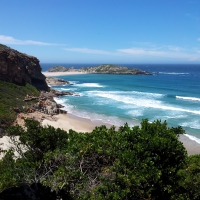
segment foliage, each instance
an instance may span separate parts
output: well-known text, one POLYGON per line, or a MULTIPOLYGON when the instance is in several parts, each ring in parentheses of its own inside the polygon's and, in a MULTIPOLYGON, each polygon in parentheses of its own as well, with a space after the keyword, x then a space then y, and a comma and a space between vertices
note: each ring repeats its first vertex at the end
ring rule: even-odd
POLYGON ((27 94, 30 95, 38 96, 39 95, 39 91, 33 86, 27 83, 25 86, 16 85, 16 84, 3 81, 0 80, 0 125, 3 124, 8 124, 12 122, 16 117, 16 113, 14 110, 14 108, 18 108, 21 110, 23 110, 23 106, 31 103, 33 102, 29 102, 29 103, 23 101, 25 97, 27 94))
POLYGON ((7 48, 8 48, 6 45, 0 44, 0 50, 7 48))
POLYGON ((189 156, 187 160, 187 163, 184 168, 180 170, 178 174, 180 179, 179 182, 180 187, 181 185, 182 192, 184 195, 184 199, 191 199, 195 200, 200 199, 200 160, 200 155, 192 155, 194 156, 189 156))
POLYGON ((185 149, 182 144, 178 139, 179 134, 185 133, 181 127, 169 128, 166 122, 156 121, 150 124, 147 120, 143 120, 140 127, 138 126, 131 128, 126 124, 117 130, 113 127, 108 129, 104 126, 97 127, 90 133, 78 133, 72 130, 67 133, 63 130, 54 128, 50 126, 45 127, 41 127, 38 122, 31 120, 26 120, 26 129, 19 127, 10 127, 8 131, 16 145, 16 149, 20 155, 15 161, 12 154, 8 152, 5 158, 0 161, 0 191, 12 186, 19 186, 23 183, 28 184, 39 183, 50 188, 58 193, 62 191, 73 199, 152 199, 193 199, 197 199, 200 197, 198 189, 199 183, 199 169, 200 157, 188 157, 185 149), (19 141, 15 140, 15 135, 19 135, 19 141), (1 168, 4 166, 11 166, 6 169, 1 168), (192 180, 194 186, 189 185, 192 180), (194 177, 197 172, 197 178, 194 177))

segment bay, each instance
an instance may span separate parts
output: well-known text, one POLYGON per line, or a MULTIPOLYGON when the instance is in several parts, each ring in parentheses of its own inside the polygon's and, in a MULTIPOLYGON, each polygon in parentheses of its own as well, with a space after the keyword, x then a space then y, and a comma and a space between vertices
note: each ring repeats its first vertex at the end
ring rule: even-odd
MULTIPOLYGON (((53 87, 56 89, 62 91, 70 91, 76 94, 72 96, 67 96, 57 99, 58 102, 63 104, 68 112, 78 116, 94 120, 98 120, 118 126, 122 125, 126 122, 131 126, 139 124, 142 119, 148 118, 151 122, 155 120, 167 121, 169 126, 182 126, 186 131, 188 137, 200 143, 200 65, 152 65, 134 65, 128 64, 120 66, 126 66, 132 68, 138 68, 152 72, 155 74, 151 76, 139 75, 135 76, 131 75, 117 75, 91 74, 62 76, 63 79, 70 81, 73 85, 65 85, 53 87)), ((74 64, 75 68, 80 68, 83 66, 93 66, 95 65, 78 64, 74 64)), ((71 64, 66 64, 67 67, 74 66, 71 64)))

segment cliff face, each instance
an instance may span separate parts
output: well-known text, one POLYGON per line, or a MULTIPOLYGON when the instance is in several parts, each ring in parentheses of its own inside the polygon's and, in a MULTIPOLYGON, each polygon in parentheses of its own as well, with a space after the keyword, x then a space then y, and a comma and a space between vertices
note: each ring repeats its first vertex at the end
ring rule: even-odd
POLYGON ((21 85, 24 85, 25 83, 29 83, 35 86, 37 89, 42 90, 48 90, 48 87, 45 80, 45 76, 41 73, 41 68, 39 62, 39 60, 35 57, 24 54, 17 51, 6 46, 0 44, 0 79, 3 80, 21 85))

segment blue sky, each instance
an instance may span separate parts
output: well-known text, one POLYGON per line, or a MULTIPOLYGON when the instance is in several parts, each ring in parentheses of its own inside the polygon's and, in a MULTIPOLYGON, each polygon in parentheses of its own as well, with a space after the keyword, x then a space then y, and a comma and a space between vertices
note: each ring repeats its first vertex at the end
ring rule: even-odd
POLYGON ((112 63, 116 64, 127 63, 200 63, 200 0, 0 0, 0 43, 4 44, 24 53, 35 56, 43 63, 112 63))

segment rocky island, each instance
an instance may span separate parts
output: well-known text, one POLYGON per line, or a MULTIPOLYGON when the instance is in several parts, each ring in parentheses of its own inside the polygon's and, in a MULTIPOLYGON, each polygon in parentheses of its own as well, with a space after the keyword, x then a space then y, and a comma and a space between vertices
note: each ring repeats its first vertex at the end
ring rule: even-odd
POLYGON ((94 67, 89 67, 81 68, 81 70, 88 73, 103 74, 113 74, 136 75, 153 75, 149 72, 145 71, 143 71, 140 69, 133 68, 133 69, 125 67, 115 65, 107 64, 103 64, 105 65, 101 65, 94 67))
POLYGON ((75 71, 74 67, 66 68, 68 67, 60 66, 55 66, 51 67, 48 71, 49 72, 70 72, 75 71))
POLYGON ((55 66, 49 69, 48 72, 75 72, 75 71, 84 73, 97 74, 113 74, 130 75, 152 75, 152 73, 145 71, 140 70, 142 69, 133 68, 129 68, 115 65, 109 64, 105 64, 101 65, 92 67, 84 67, 80 69, 74 69, 73 67, 69 68, 68 68, 61 66, 55 66))

